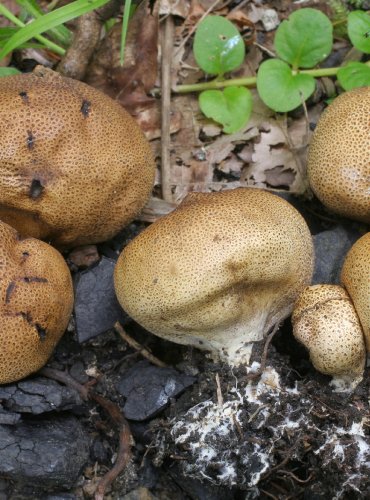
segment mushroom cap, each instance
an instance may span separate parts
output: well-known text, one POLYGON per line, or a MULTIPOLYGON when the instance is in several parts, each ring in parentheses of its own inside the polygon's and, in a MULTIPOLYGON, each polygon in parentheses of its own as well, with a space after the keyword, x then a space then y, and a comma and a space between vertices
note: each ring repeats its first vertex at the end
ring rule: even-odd
POLYGON ((0 292, 1 296, 0 309, 1 324, 0 335, 0 384, 16 381, 36 371, 46 363, 54 348, 66 329, 73 308, 73 290, 70 272, 62 256, 56 249, 41 241, 31 238, 21 238, 15 229, 0 221, 0 292))
POLYGON ((292 316, 293 334, 309 351, 311 361, 315 368, 322 373, 335 377, 344 376, 354 378, 361 377, 364 369, 366 354, 363 335, 360 323, 350 298, 346 291, 340 285, 314 285, 306 288, 301 294, 296 302, 292 316))
POLYGON ((21 234, 47 240, 57 246, 73 246, 106 240, 116 233, 139 213, 149 197, 154 181, 155 166, 149 144, 133 118, 116 102, 99 91, 79 81, 63 77, 49 69, 37 67, 33 73, 0 78, 0 219, 15 227, 21 234))
POLYGON ((313 249, 311 235, 303 218, 288 202, 266 191, 249 187, 216 193, 191 193, 173 212, 157 221, 137 236, 124 250, 118 260, 115 270, 115 286, 118 299, 127 313, 150 332, 177 343, 188 344, 210 351, 231 364, 248 363, 252 342, 262 339, 273 325, 289 315, 298 294, 310 282, 313 268, 313 249))
POLYGON ((353 302, 355 308, 361 323, 368 352, 370 352, 370 231, 358 240, 351 248, 346 257, 342 268, 341 277, 341 282, 346 289, 353 302))
POLYGON ((362 87, 343 93, 333 101, 321 116, 312 138, 308 155, 308 177, 312 189, 321 202, 328 208, 339 215, 370 223, 370 123, 369 119, 370 111, 370 87, 362 87))

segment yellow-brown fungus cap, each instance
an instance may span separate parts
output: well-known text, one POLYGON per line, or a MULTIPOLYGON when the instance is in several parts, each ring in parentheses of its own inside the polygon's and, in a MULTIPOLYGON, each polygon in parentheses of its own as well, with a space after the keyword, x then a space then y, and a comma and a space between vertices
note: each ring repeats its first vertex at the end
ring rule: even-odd
POLYGON ((292 318, 294 336, 308 349, 312 363, 316 369, 322 373, 335 377, 346 376, 354 379, 361 378, 364 368, 366 355, 363 335, 360 323, 350 298, 343 287, 336 285, 315 285, 306 288, 299 297, 295 305, 292 318))
POLYGON ((119 301, 128 314, 147 329, 157 335, 182 344, 190 344, 218 355, 231 364, 248 363, 252 342, 262 339, 274 324, 289 315, 296 297, 311 280, 313 264, 313 248, 310 233, 301 215, 286 201, 261 189, 243 188, 217 193, 190 193, 178 208, 146 229, 128 245, 119 258, 115 271, 115 286, 119 301))
POLYGON ((21 234, 47 240, 56 246, 72 246, 101 241, 110 238, 138 214, 148 199, 153 185, 155 168, 149 144, 133 118, 114 100, 82 82, 63 77, 49 69, 37 67, 33 73, 0 78, 0 219, 15 227, 21 234))
POLYGON ((341 281, 351 298, 361 323, 368 352, 370 352, 370 232, 363 236, 355 243, 346 256, 341 273, 341 281))
POLYGON ((312 138, 308 156, 308 174, 310 184, 315 194, 325 206, 337 214, 350 218, 370 223, 370 87, 364 87, 345 92, 333 101, 321 116, 312 138))
POLYGON ((6 224, 0 222, 0 316, 1 320, 0 337, 0 384, 16 381, 40 369, 47 361, 67 326, 72 311, 73 301, 73 293, 72 282, 69 270, 63 258, 56 249, 41 241, 31 238, 22 239, 16 231, 6 224))

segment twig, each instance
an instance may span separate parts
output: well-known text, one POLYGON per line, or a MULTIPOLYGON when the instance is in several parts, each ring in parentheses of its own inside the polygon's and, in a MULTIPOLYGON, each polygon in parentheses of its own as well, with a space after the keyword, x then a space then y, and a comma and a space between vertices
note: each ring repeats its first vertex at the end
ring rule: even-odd
POLYGON ((86 72, 90 60, 100 39, 101 28, 106 20, 112 17, 119 8, 121 4, 120 0, 109 0, 111 1, 98 9, 83 15, 78 18, 73 40, 66 53, 56 69, 65 76, 77 79, 82 80, 86 72))
POLYGON ((279 470, 278 473, 281 474, 287 475, 291 477, 297 482, 301 484, 305 484, 309 482, 312 478, 313 477, 313 473, 311 472, 307 479, 303 480, 297 477, 293 472, 285 470, 279 470))
POLYGON ((171 100, 171 67, 174 32, 174 22, 172 16, 168 16, 165 21, 164 32, 162 47, 162 79, 161 110, 161 170, 162 196, 165 201, 172 202, 171 181, 170 156, 170 147, 171 141, 170 132, 171 100))
POLYGON ((274 495, 270 493, 263 489, 261 489, 259 490, 267 496, 273 499, 274 500, 278 500, 278 498, 274 495))
POLYGON ((120 428, 119 447, 116 460, 114 465, 100 480, 97 486, 95 494, 95 500, 104 500, 104 495, 106 490, 126 467, 131 457, 131 447, 133 443, 133 440, 128 423, 122 414, 118 406, 110 401, 95 393, 90 396, 105 409, 112 419, 115 424, 120 428))
POLYGON ((216 391, 217 395, 218 406, 221 407, 222 407, 224 402, 223 399, 221 386, 220 382, 220 378, 218 373, 217 372, 215 376, 217 389, 216 391))
POLYGON ((280 469, 288 463, 293 453, 297 448, 298 444, 301 440, 301 437, 299 437, 294 444, 287 452, 285 458, 278 464, 267 471, 265 475, 263 475, 262 479, 264 480, 268 477, 274 472, 279 470, 280 469))
POLYGON ((115 322, 114 329, 118 332, 122 339, 126 341, 129 345, 139 352, 142 356, 149 360, 149 361, 155 365, 163 368, 168 366, 167 364, 160 360, 137 342, 137 341, 130 337, 124 329, 119 322, 115 322))
POLYGON ((83 385, 79 383, 65 371, 57 370, 48 367, 44 367, 37 373, 44 375, 48 378, 61 382, 65 385, 74 389, 78 392, 81 398, 85 401, 89 400, 90 394, 90 389, 89 385, 91 386, 92 384, 87 385, 83 385))
POLYGON ((103 397, 91 390, 91 383, 84 385, 80 384, 66 372, 49 368, 42 368, 39 372, 47 377, 58 381, 78 391, 82 399, 86 400, 88 399, 96 401, 100 406, 104 408, 111 418, 114 423, 120 428, 119 447, 116 460, 114 465, 100 480, 97 486, 95 496, 95 500, 103 500, 105 491, 125 468, 131 457, 131 448, 133 440, 128 423, 116 404, 103 397))
POLYGON ((246 380, 252 380, 257 378, 261 376, 265 370, 268 350, 270 344, 274 336, 278 330, 280 325, 279 323, 276 323, 271 332, 267 337, 265 343, 262 355, 259 369, 255 372, 251 373, 247 375, 246 380))

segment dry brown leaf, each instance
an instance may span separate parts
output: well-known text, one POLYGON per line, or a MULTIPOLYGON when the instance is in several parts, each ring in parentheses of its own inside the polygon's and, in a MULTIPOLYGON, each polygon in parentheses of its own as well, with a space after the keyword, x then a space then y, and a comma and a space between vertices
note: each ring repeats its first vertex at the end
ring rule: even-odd
POLYGON ((113 27, 101 44, 88 69, 86 77, 87 83, 101 90, 120 102, 133 116, 151 105, 154 99, 146 95, 153 87, 157 78, 158 34, 158 1, 153 12, 150 11, 150 2, 146 0, 140 4, 130 22, 127 37, 125 52, 125 59, 123 67, 120 66, 120 49, 121 26, 118 24, 113 27))

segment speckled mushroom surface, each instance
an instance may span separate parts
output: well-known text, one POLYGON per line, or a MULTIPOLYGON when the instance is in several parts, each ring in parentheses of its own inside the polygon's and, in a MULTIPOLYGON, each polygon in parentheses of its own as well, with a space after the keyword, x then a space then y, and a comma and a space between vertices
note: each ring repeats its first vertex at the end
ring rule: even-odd
POLYGON ((114 100, 82 82, 63 77, 51 70, 38 66, 33 73, 0 78, 0 219, 15 227, 22 234, 46 240, 57 246, 72 246, 106 240, 111 237, 136 216, 145 204, 150 195, 154 180, 155 167, 150 147, 135 120, 114 100))
POLYGON ((353 379, 361 378, 364 368, 366 355, 364 339, 360 323, 354 307, 350 298, 346 291, 340 285, 315 285, 306 288, 299 297, 295 305, 292 318, 294 336, 309 350, 310 358, 315 368, 322 373, 336 377, 344 376, 353 379))
POLYGON ((308 173, 310 185, 316 195, 324 205, 337 214, 353 219, 370 223, 370 87, 363 87, 343 93, 332 102, 322 115, 315 130, 309 149, 308 160, 308 173))
POLYGON ((131 242, 120 256, 115 269, 115 285, 118 298, 125 311, 149 331, 177 343, 188 344, 210 351, 231 364, 238 364, 248 361, 253 341, 260 340, 276 322, 289 315, 296 297, 311 280, 313 265, 313 247, 310 233, 301 215, 286 201, 265 191, 249 187, 216 193, 191 193, 173 212, 154 223, 131 242))
POLYGON ((1 295, 0 310, 1 323, 0 334, 0 384, 16 381, 36 371, 45 364, 66 328, 72 311, 73 301, 73 293, 72 282, 69 270, 63 258, 56 249, 41 241, 31 238, 22 239, 16 231, 6 224, 0 222, 0 291, 1 295))
POLYGON ((341 277, 341 281, 353 301, 355 308, 361 323, 364 334, 368 353, 370 350, 370 231, 358 240, 351 248, 346 257, 342 268, 341 277))

